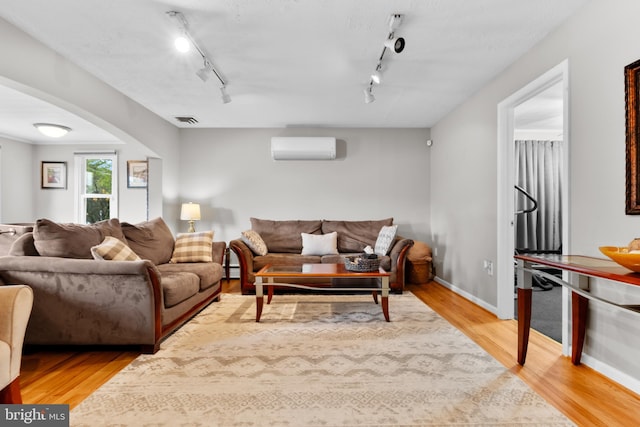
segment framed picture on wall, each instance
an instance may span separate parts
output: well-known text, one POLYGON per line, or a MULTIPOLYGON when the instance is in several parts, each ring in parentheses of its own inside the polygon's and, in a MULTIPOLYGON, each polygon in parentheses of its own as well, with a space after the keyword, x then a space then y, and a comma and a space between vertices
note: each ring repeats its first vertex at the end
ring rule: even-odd
POLYGON ((127 188, 147 188, 148 172, 148 162, 145 160, 131 160, 127 162, 127 188))
POLYGON ((67 169, 66 162, 49 162, 43 161, 41 164, 41 189, 67 189, 67 169))

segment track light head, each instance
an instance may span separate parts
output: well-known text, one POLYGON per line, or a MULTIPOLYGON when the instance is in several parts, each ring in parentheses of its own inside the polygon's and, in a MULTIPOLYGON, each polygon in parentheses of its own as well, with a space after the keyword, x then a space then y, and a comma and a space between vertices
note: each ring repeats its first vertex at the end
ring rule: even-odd
POLYGON ((226 104, 231 102, 231 99, 229 95, 226 90, 226 86, 221 86, 220 88, 221 94, 221 98, 223 103, 226 104))
POLYGON ((371 81, 376 84, 381 84, 383 78, 383 74, 381 70, 381 64, 378 64, 375 71, 371 74, 371 81))
POLYGON ((364 89, 365 101, 366 105, 375 101, 375 98, 372 92, 371 87, 370 85, 369 87, 364 89))
POLYGON ((210 74, 212 71, 212 67, 211 65, 207 59, 205 59, 203 68, 199 69, 196 73, 197 76, 204 82, 206 82, 209 78, 210 74))
POLYGON ((405 42, 404 38, 400 37, 396 37, 392 35, 390 35, 390 37, 386 40, 384 45, 389 49, 395 53, 397 54, 403 51, 405 47, 405 42))

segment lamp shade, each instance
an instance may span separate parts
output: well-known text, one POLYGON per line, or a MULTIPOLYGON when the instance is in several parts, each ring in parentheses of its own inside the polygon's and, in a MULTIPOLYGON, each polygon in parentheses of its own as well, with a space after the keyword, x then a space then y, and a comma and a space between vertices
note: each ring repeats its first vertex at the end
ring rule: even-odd
POLYGON ((191 203, 182 204, 180 218, 182 220, 187 220, 191 221, 196 220, 201 220, 200 205, 189 202, 191 203))

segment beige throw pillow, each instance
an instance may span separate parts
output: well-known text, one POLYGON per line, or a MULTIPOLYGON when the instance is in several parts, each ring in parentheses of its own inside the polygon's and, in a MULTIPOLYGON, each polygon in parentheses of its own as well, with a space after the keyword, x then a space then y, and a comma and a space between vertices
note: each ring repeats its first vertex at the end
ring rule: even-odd
POLYGON ((115 237, 107 236, 101 244, 91 247, 91 253, 94 259, 99 260, 130 261, 136 261, 140 259, 135 252, 128 247, 125 243, 115 237))
POLYGON ((327 234, 321 235, 302 233, 301 234, 303 244, 302 255, 316 255, 320 256, 325 255, 338 255, 337 244, 337 232, 333 232, 327 234))
POLYGON ((260 234, 253 230, 246 230, 241 233, 241 240, 257 255, 262 256, 267 255, 268 249, 265 243, 260 234))
POLYGON ((213 262, 212 253, 213 231, 203 231, 205 232, 182 233, 178 233, 175 243, 173 254, 171 259, 171 263, 206 262, 213 262))

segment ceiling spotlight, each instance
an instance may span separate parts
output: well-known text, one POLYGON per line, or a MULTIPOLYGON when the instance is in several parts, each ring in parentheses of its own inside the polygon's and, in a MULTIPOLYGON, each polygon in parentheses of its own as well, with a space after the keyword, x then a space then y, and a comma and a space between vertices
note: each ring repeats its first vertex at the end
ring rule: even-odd
POLYGON ((180 52, 185 53, 189 51, 191 46, 191 44, 188 39, 188 38, 183 35, 177 37, 174 41, 174 45, 176 49, 180 52))
POLYGON ((375 98, 372 92, 371 86, 368 86, 370 87, 364 89, 365 99, 365 103, 367 104, 371 103, 375 101, 375 98))
POLYGON ((231 99, 229 95, 226 91, 226 86, 221 86, 220 88, 222 101, 225 105, 226 104, 231 102, 231 99))
POLYGON ((371 76, 371 80, 376 84, 380 84, 382 81, 383 75, 380 69, 380 64, 372 74, 371 76))
POLYGON ((55 138, 59 138, 65 135, 73 129, 65 126, 55 124, 45 123, 36 123, 32 125, 44 135, 50 137, 55 138))
POLYGON ((395 53, 399 53, 403 51, 405 46, 405 42, 404 38, 400 37, 396 37, 392 35, 390 35, 390 37, 386 40, 384 45, 389 49, 395 53))
POLYGON ((199 69, 196 73, 199 78, 204 82, 206 82, 207 81, 212 70, 212 67, 208 60, 205 59, 203 68, 199 69))

